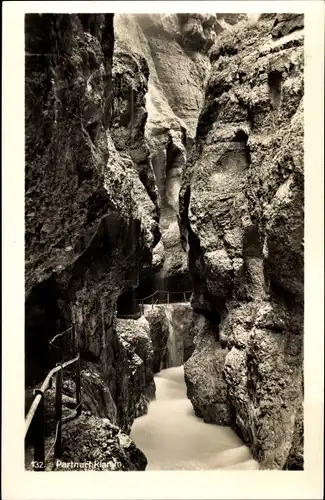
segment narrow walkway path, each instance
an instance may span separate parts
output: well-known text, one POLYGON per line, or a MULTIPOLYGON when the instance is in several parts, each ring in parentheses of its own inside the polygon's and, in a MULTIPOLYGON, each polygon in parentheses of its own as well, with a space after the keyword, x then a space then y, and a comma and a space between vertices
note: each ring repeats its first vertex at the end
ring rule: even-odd
POLYGON ((147 470, 199 470, 238 469, 254 470, 258 469, 258 464, 252 458, 249 448, 245 446, 241 440, 230 428, 207 424, 195 416, 191 403, 187 398, 184 377, 184 368, 182 366, 163 370, 155 376, 156 390, 156 400, 150 404, 148 414, 136 419, 131 429, 131 437, 137 445, 145 454, 148 460, 147 470))
MULTIPOLYGON (((172 303, 167 304, 165 303, 155 303, 154 306, 175 306, 186 306, 190 305, 190 302, 174 302, 172 303)), ((145 314, 151 310, 152 310, 153 306, 150 304, 144 304, 143 309, 143 313, 145 314)), ((158 375, 159 374, 155 375, 158 376, 158 375)))

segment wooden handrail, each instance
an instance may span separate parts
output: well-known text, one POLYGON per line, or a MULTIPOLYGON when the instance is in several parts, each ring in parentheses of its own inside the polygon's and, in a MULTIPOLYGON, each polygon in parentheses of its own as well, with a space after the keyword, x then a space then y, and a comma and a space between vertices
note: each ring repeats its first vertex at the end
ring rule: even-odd
POLYGON ((76 357, 57 366, 50 371, 44 381, 40 389, 36 389, 37 393, 33 402, 29 410, 25 420, 25 438, 26 436, 33 418, 36 412, 44 393, 48 389, 50 385, 50 381, 54 374, 72 364, 76 362, 79 358, 79 353, 76 357))
MULTIPOLYGON (((57 437, 54 442, 55 450, 55 456, 58 457, 61 452, 61 430, 62 422, 67 419, 62 417, 62 370, 76 362, 76 403, 75 416, 81 415, 81 397, 80 374, 80 352, 75 357, 67 361, 60 363, 48 373, 40 388, 34 390, 35 397, 30 407, 25 420, 25 439, 27 435, 34 417, 37 423, 34 440, 34 458, 36 463, 42 465, 37 465, 33 470, 45 470, 45 409, 44 394, 52 385, 52 377, 57 373, 56 398, 56 413, 57 437)), ((186 293, 191 293, 191 291, 178 292, 174 292, 166 290, 157 290, 147 297, 136 299, 141 306, 142 314, 144 314, 144 301, 152 297, 152 308, 154 304, 153 298, 156 294, 163 293, 167 293, 167 303, 169 303, 169 296, 173 294, 183 294, 183 298, 186 302, 186 293)), ((76 344, 76 327, 73 313, 73 319, 74 327, 70 327, 62 333, 58 334, 49 342, 52 347, 56 347, 53 343, 55 339, 73 329, 76 344)), ((79 352, 79 344, 77 349, 79 352)), ((72 417, 72 414, 67 417, 72 417)))
POLYGON ((45 464, 54 447, 54 458, 60 458, 62 451, 62 423, 67 420, 81 415, 80 351, 79 338, 76 326, 74 310, 72 307, 72 323, 74 324, 64 331, 56 335, 49 342, 49 346, 63 350, 63 359, 53 368, 48 373, 40 388, 34 390, 35 397, 30 407, 25 420, 25 440, 31 427, 32 422, 34 422, 32 429, 32 438, 34 449, 34 460, 32 463, 34 471, 45 471, 45 464), (55 409, 56 435, 52 446, 45 457, 45 393, 52 385, 52 378, 56 374, 55 409), (76 386, 76 408, 70 415, 63 417, 62 412, 62 394, 63 370, 74 363, 76 364, 75 384, 76 386), (75 357, 68 360, 64 361, 67 345, 67 340, 65 334, 70 331, 74 332, 73 333, 74 348, 70 355, 75 357), (63 344, 61 347, 55 345, 53 341, 62 336, 63 344))
POLYGON ((155 296, 158 293, 174 294, 181 294, 192 293, 192 290, 180 291, 162 290, 156 290, 154 293, 146 297, 142 297, 138 299, 134 299, 134 300, 143 301, 155 296))
POLYGON ((55 407, 55 418, 57 429, 57 436, 55 441, 54 454, 55 458, 61 458, 61 448, 62 426, 62 369, 56 373, 56 384, 55 407))

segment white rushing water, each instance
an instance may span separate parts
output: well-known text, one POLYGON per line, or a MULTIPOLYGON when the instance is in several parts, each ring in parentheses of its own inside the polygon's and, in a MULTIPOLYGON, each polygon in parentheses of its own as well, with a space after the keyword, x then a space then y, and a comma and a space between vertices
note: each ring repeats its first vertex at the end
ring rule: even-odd
POLYGON ((146 470, 197 470, 238 469, 254 470, 258 469, 258 464, 252 457, 249 449, 230 428, 205 423, 195 416, 191 403, 187 398, 184 377, 184 368, 181 366, 164 370, 155 376, 156 390, 156 400, 150 403, 148 413, 134 421, 131 432, 131 437, 137 445, 146 455, 148 462, 146 470))
POLYGON ((168 364, 164 365, 168 367, 172 366, 178 366, 182 364, 178 350, 177 342, 177 338, 173 326, 172 321, 171 312, 168 306, 165 309, 167 319, 169 324, 169 335, 167 341, 168 364))

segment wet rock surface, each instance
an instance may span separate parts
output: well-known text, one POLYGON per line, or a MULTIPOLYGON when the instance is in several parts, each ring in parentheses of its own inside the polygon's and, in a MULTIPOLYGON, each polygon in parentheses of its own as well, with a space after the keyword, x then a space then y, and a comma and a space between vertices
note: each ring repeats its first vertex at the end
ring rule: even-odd
POLYGON ((117 14, 115 18, 115 31, 117 40, 124 50, 138 54, 147 60, 149 72, 148 92, 146 98, 146 107, 148 114, 145 131, 160 198, 160 225, 164 250, 164 260, 160 273, 160 278, 167 290, 191 289, 187 266, 187 254, 181 243, 178 222, 179 218, 178 197, 183 170, 195 136, 197 121, 204 97, 205 86, 210 66, 208 52, 216 37, 216 32, 220 31, 220 22, 227 27, 228 23, 217 19, 217 15, 185 14, 147 14, 137 15, 117 14))
MULTIPOLYGON (((139 178, 144 185, 151 200, 154 205, 150 210, 154 210, 153 218, 157 221, 159 220, 159 205, 158 190, 150 157, 150 151, 145 138, 145 128, 148 114, 146 107, 146 96, 148 88, 149 69, 145 58, 124 49, 115 43, 114 57, 113 62, 113 71, 114 99, 112 109, 111 124, 110 128, 113 140, 117 150, 122 152, 124 159, 127 154, 136 166, 139 178)), ((159 238, 159 228, 157 224, 157 241, 159 238)))
POLYGON ((158 373, 163 369, 183 365, 184 361, 192 354, 194 348, 193 343, 194 332, 193 311, 189 304, 176 303, 174 304, 163 304, 152 306, 146 306, 145 311, 145 316, 150 328, 150 334, 153 346, 154 358, 153 367, 154 373, 158 373))
POLYGON ((302 399, 303 329, 304 218, 303 129, 303 39, 302 18, 297 15, 263 15, 256 21, 242 22, 234 31, 221 33, 211 52, 212 69, 207 86, 205 101, 198 123, 196 141, 183 178, 180 197, 182 239, 189 244, 189 264, 194 286, 192 305, 197 312, 206 314, 211 325, 202 327, 193 355, 185 365, 185 375, 191 400, 197 413, 208 421, 217 420, 205 402, 220 393, 213 365, 221 366, 231 407, 232 424, 249 444, 262 468, 271 469, 302 468, 302 447, 301 404, 302 399), (219 316, 218 335, 211 340, 211 331, 215 330, 212 315, 219 316), (212 394, 202 397, 204 384, 212 394))
POLYGON ((187 387, 187 396, 191 400, 196 415, 208 423, 214 423, 218 425, 230 425, 232 416, 227 387, 223 372, 224 363, 227 351, 221 348, 218 338, 218 327, 213 325, 201 315, 197 315, 195 325, 194 351, 185 364, 185 380, 187 387))
MULTIPOLYGON (((55 363, 61 361, 62 351, 49 349, 49 340, 72 325, 78 341, 82 359, 86 363, 81 374, 84 393, 84 407, 99 417, 107 417, 127 431, 135 416, 146 409, 143 391, 154 384, 152 378, 144 379, 139 363, 138 337, 123 342, 116 321, 116 301, 125 289, 138 284, 141 268, 161 267, 161 253, 157 252, 153 263, 154 250, 160 238, 158 221, 159 207, 153 173, 143 135, 146 119, 144 104, 148 73, 145 61, 117 50, 113 63, 114 40, 113 15, 90 15, 32 14, 26 16, 26 82, 25 86, 26 106, 25 206, 26 304, 26 385, 37 386, 55 363)), ((67 356, 75 349, 73 338, 68 337, 67 356)), ((81 439, 84 428, 80 427, 81 439)), ((143 355, 148 355, 144 346, 143 355)))
POLYGON ((126 415, 126 419, 120 422, 121 427, 125 428, 129 431, 134 418, 146 413, 149 402, 155 395, 155 387, 153 377, 153 350, 149 326, 143 315, 140 319, 136 320, 128 319, 117 319, 117 334, 121 360, 117 369, 117 376, 119 380, 116 395, 117 407, 123 415, 126 415))
POLYGON ((150 334, 153 346, 153 367, 154 373, 158 373, 160 371, 163 364, 163 360, 166 354, 168 338, 170 333, 170 327, 168 319, 165 312, 165 305, 158 305, 153 307, 149 306, 147 311, 145 311, 145 316, 150 328, 150 334))
POLYGON ((147 463, 145 456, 136 446, 127 434, 120 431, 119 427, 112 425, 110 421, 106 418, 99 418, 92 415, 88 412, 84 412, 79 418, 66 424, 63 429, 62 438, 62 443, 64 450, 63 455, 53 463, 51 470, 68 471, 74 470, 81 471, 90 470, 105 471, 136 471, 145 470, 147 463), (76 468, 74 464, 79 464, 76 468), (72 462, 73 468, 70 467, 72 462))

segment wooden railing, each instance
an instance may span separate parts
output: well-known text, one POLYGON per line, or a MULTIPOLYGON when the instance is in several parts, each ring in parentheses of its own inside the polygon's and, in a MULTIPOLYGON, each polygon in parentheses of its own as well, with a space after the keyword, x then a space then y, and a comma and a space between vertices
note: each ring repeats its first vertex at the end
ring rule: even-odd
POLYGON ((177 302, 185 303, 189 302, 192 291, 180 291, 156 290, 154 293, 146 297, 130 299, 129 300, 131 303, 132 301, 131 308, 133 304, 134 313, 125 313, 118 310, 117 315, 120 318, 138 318, 144 314, 144 304, 151 304, 152 308, 156 305, 161 304, 169 304, 177 302))
MULTIPOLYGON (((62 451, 61 439, 62 437, 62 423, 81 414, 81 390, 80 367, 80 352, 68 360, 58 363, 47 375, 40 388, 34 390, 35 397, 30 407, 25 420, 25 441, 30 428, 32 433, 34 452, 34 458, 33 469, 37 471, 44 471, 46 461, 54 449, 54 458, 60 458, 62 451), (75 383, 76 385, 76 408, 66 417, 62 418, 62 392, 63 370, 74 364, 76 365, 75 383), (47 390, 52 387, 52 380, 54 376, 56 377, 55 404, 55 435, 54 442, 45 457, 45 395, 47 390)), ((147 297, 135 299, 140 308, 140 315, 144 314, 144 304, 151 304, 153 308, 155 304, 164 303, 172 303, 171 298, 177 295, 181 297, 181 301, 188 302, 187 294, 191 294, 191 291, 175 292, 162 290, 158 290, 147 297), (165 296, 166 302, 161 301, 162 294, 165 296)), ((75 352, 79 351, 79 344, 76 337, 76 326, 67 329, 66 331, 56 335, 49 343, 51 347, 60 349, 65 353, 66 343, 66 339, 64 334, 73 329, 74 348, 75 352), (54 342, 58 337, 62 337, 62 342, 63 348, 55 345, 54 342)), ((75 326, 74 317, 73 316, 73 322, 75 326)))
MULTIPOLYGON (((67 420, 77 417, 81 414, 81 395, 80 372, 80 353, 79 353, 71 359, 64 362, 59 363, 49 372, 40 388, 34 390, 35 397, 30 407, 25 420, 25 440, 33 422, 32 433, 34 452, 33 470, 37 471, 45 471, 45 464, 53 449, 55 458, 60 458, 62 451, 61 439, 62 435, 62 423, 67 420), (55 400, 55 434, 54 443, 45 457, 45 394, 48 389, 52 387, 52 379, 56 375, 55 400), (76 408, 66 417, 62 418, 62 392, 63 370, 74 364, 76 365, 75 383, 76 385, 76 408)), ((60 334, 50 341, 50 345, 55 347, 53 342, 60 334)))
POLYGON ((160 290, 156 290, 154 293, 146 297, 136 300, 141 304, 142 314, 144 314, 144 304, 151 304, 153 308, 155 304, 163 304, 165 303, 168 304, 176 301, 170 300, 176 297, 180 297, 179 302, 184 302, 184 303, 188 302, 187 294, 191 294, 193 291, 184 291, 180 292, 176 291, 160 290), (164 295, 166 301, 161 300, 164 295))

